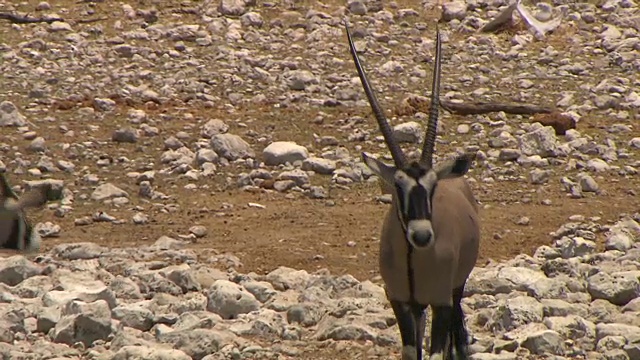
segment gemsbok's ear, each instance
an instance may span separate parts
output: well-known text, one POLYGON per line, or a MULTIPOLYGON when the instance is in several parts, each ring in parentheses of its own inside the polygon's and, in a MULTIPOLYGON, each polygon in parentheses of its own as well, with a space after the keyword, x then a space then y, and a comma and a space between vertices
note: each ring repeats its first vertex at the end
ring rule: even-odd
POLYGON ((364 162, 371 170, 375 174, 385 183, 393 187, 395 183, 395 177, 396 169, 393 165, 388 165, 377 159, 363 152, 362 157, 364 162))
POLYGON ((469 170, 476 156, 476 153, 465 153, 454 158, 446 161, 436 170, 439 179, 445 179, 459 177, 465 175, 469 170))
POLYGON ((15 193, 14 193, 9 185, 8 181, 7 181, 5 173, 0 173, 0 199, 7 197, 17 199, 17 197, 15 193))

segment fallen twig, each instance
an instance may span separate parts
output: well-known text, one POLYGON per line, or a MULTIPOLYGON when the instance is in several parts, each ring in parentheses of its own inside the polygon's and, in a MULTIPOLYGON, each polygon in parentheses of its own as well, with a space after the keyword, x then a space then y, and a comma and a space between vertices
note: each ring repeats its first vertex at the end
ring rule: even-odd
POLYGON ((39 23, 52 23, 56 21, 64 21, 64 19, 55 17, 30 17, 27 15, 19 15, 10 13, 0 12, 0 19, 4 19, 16 24, 39 23))
POLYGON ((462 115, 483 114, 493 112, 498 112, 502 111, 509 114, 528 114, 551 113, 554 109, 546 107, 530 104, 486 103, 477 102, 473 103, 458 103, 445 100, 441 100, 440 104, 446 111, 462 115))
POLYGON ((75 21, 77 25, 78 24, 86 24, 91 23, 108 20, 110 18, 106 17, 99 17, 99 18, 81 19, 75 21))
POLYGON ((494 32, 507 23, 512 20, 512 16, 513 12, 516 8, 517 4, 518 3, 514 2, 503 10, 498 16, 491 21, 486 24, 478 30, 481 32, 494 32))
POLYGON ((171 12, 177 14, 186 14, 197 15, 199 12, 197 8, 193 8, 185 7, 187 8, 182 8, 172 9, 171 12))

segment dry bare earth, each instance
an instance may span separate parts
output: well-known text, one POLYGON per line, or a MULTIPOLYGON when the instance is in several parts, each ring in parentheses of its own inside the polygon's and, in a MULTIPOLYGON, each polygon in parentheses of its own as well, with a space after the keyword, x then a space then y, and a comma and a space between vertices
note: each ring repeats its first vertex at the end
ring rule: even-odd
MULTIPOLYGON (((329 2, 261 2, 221 14, 218 2, 52 2, 49 10, 33 0, 18 4, 0 2, 0 10, 28 12, 34 16, 58 14, 65 22, 19 25, 0 22, 1 100, 12 102, 28 121, 17 127, 0 127, 1 159, 14 183, 45 178, 64 180, 67 200, 30 215, 35 222, 48 223, 43 229, 58 234, 45 240, 45 251, 61 244, 90 241, 109 248, 150 246, 162 235, 193 240, 188 246, 200 262, 234 266, 238 272, 265 274, 281 266, 314 271, 325 268, 338 275, 350 274, 361 280, 377 280, 376 256, 380 219, 387 207, 379 198, 380 190, 358 158, 361 150, 387 156, 353 68, 341 22, 346 4, 329 2), (275 141, 293 141, 307 149, 292 151, 293 163, 264 166, 263 148, 275 141), (237 160, 220 148, 209 152, 218 132, 239 135, 249 145, 237 160), (107 190, 108 202, 93 200, 96 187, 109 183, 127 192, 126 198, 107 190), (169 198, 140 194, 141 181, 169 198), (326 175, 297 171, 301 166, 326 168, 326 175)), ((605 226, 639 210, 638 141, 639 98, 638 7, 633 2, 565 5, 570 15, 557 31, 540 42, 519 27, 499 34, 477 34, 472 32, 497 13, 496 8, 480 1, 443 26, 444 36, 443 96, 450 100, 524 102, 557 107, 577 119, 577 132, 556 138, 531 126, 531 117, 500 114, 463 117, 442 113, 443 128, 437 150, 440 156, 465 149, 479 149, 481 157, 470 174, 482 210, 483 232, 480 263, 533 253, 540 246, 554 243, 550 234, 576 214, 605 226), (538 145, 531 138, 547 141, 538 145)), ((409 1, 362 15, 348 14, 364 64, 393 125, 402 124, 406 150, 417 150, 425 114, 398 110, 408 94, 428 96, 435 17, 440 13, 409 1)), ((598 250, 604 249, 605 231, 592 238, 598 250)), ((397 346, 374 347, 370 356, 396 350, 397 346)))

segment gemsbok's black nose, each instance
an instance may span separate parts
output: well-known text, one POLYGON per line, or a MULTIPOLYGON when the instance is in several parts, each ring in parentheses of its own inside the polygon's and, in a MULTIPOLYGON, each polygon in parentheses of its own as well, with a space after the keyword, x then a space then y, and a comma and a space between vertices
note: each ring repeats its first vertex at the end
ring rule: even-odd
POLYGON ((413 241, 416 246, 421 247, 427 246, 431 241, 432 237, 431 232, 427 231, 422 231, 412 234, 413 241))

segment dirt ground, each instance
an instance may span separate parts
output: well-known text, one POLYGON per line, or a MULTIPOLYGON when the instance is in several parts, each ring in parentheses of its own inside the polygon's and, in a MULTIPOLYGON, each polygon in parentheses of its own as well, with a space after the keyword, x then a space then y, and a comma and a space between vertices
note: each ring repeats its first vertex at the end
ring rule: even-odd
MULTIPOLYGON (((358 115, 364 117, 372 129, 375 123, 368 109, 343 107, 318 109, 307 106, 275 107, 226 107, 206 108, 197 102, 151 106, 140 104, 134 106, 145 108, 150 118, 161 116, 169 121, 156 122, 162 135, 144 139, 136 144, 117 144, 110 141, 112 131, 127 124, 126 115, 130 104, 119 102, 117 110, 105 116, 92 131, 73 114, 83 103, 61 106, 29 106, 22 88, 1 97, 15 102, 38 127, 37 132, 45 134, 52 158, 68 155, 57 145, 73 141, 96 140, 102 143, 101 151, 113 158, 124 156, 137 161, 98 168, 94 159, 77 158, 74 162, 79 171, 74 174, 59 172, 50 176, 64 180, 77 196, 70 216, 58 219, 51 210, 37 211, 30 214, 34 221, 51 221, 63 227, 60 238, 45 239, 45 250, 61 243, 89 241, 112 247, 133 246, 152 243, 162 235, 174 237, 187 234, 192 225, 205 225, 209 234, 192 245, 204 260, 211 254, 232 253, 245 265, 240 271, 266 273, 281 265, 311 271, 326 268, 337 274, 351 274, 362 280, 377 276, 378 237, 382 218, 389 205, 378 203, 379 186, 368 183, 354 185, 347 189, 331 186, 329 177, 314 176, 311 183, 327 186, 330 196, 328 200, 312 200, 299 194, 287 195, 268 191, 248 192, 227 185, 226 177, 244 170, 234 166, 219 169, 220 176, 200 180, 196 189, 185 189, 186 179, 158 176, 154 184, 157 190, 171 196, 170 200, 151 203, 138 197, 135 181, 124 176, 127 172, 145 170, 144 159, 158 163, 163 139, 179 131, 186 131, 195 142, 201 125, 213 118, 224 119, 230 126, 230 132, 245 136, 248 130, 267 135, 273 140, 293 140, 319 153, 312 134, 332 135, 344 140, 345 134, 338 129, 345 118, 358 115), (82 200, 80 194, 89 195, 93 188, 79 181, 83 173, 97 173, 102 181, 112 182, 132 194, 130 204, 119 208, 82 200), (88 226, 74 226, 74 219, 91 215, 97 211, 104 211, 120 219, 129 220, 123 224, 95 223, 88 226), (145 225, 134 225, 130 220, 137 206, 150 216, 151 222, 145 225), (63 124, 80 136, 71 140, 58 129, 63 124), (53 116, 58 122, 50 123, 42 121, 45 116, 53 116), (180 120, 186 112, 193 114, 192 120, 180 120), (265 208, 250 207, 249 203, 263 204, 265 208), (323 121, 313 121, 321 114, 323 121), (177 207, 165 206, 177 203, 177 207)), ((482 235, 480 266, 490 259, 499 260, 533 252, 539 245, 552 243, 549 234, 575 214, 602 218, 602 222, 613 222, 622 214, 640 211, 640 198, 629 191, 640 189, 638 176, 622 177, 615 175, 595 176, 603 191, 599 194, 589 194, 583 199, 568 199, 558 180, 566 174, 557 166, 552 177, 546 185, 533 185, 525 181, 474 182, 473 187, 481 205, 482 235), (524 215, 530 219, 529 225, 516 225, 515 221, 524 215), (551 201, 548 205, 541 204, 544 199, 551 201)), ((59 13, 69 18, 90 10, 98 17, 105 16, 101 23, 106 34, 113 30, 109 25, 121 16, 121 4, 57 1, 53 3, 59 13)), ((611 121, 593 115, 582 118, 577 130, 601 140, 607 135, 603 126, 611 121)), ((158 1, 131 1, 133 8, 155 6, 162 16, 174 16, 179 5, 158 1)), ((12 129, 0 129, 4 133, 0 140, 22 149, 29 143, 12 129)), ((438 145, 438 151, 444 153, 465 140, 465 136, 456 137, 448 130, 443 136, 446 144, 438 145)), ((474 122, 471 118, 442 114, 446 129, 455 129, 457 124, 474 122)), ((21 39, 1 23, 2 42, 12 43, 21 39)), ((469 175, 479 180, 484 164, 479 161, 469 175)), ((17 8, 25 11, 35 8, 37 1, 27 1, 17 8)), ((15 174, 10 176, 14 183, 29 179, 26 175, 15 174)), ((566 33, 551 34, 550 43, 558 43, 566 33)), ((355 143, 343 143, 352 154, 358 156, 355 143)), ((195 15, 184 12, 183 21, 197 21, 195 15)), ((265 144, 252 142, 259 157, 265 144)), ((330 1, 324 7, 328 13, 338 6, 330 1)), ((274 10, 265 10, 262 15, 268 20, 274 10)), ((420 11, 424 17, 435 16, 424 9, 420 11)), ((517 127, 521 120, 509 119, 510 124, 517 127)), ((365 143, 364 150, 380 151, 365 143)), ((394 104, 384 100, 385 107, 392 109, 394 104)), ((185 1, 183 9, 197 3, 185 1)), ((75 24, 76 29, 91 25, 75 24)), ((501 34, 507 42, 510 34, 501 34)), ((533 42, 532 47, 544 46, 533 42)))
MULTIPOLYGON (((177 208, 147 203, 132 195, 130 207, 109 208, 102 204, 77 200, 73 217, 56 218, 51 210, 32 213, 34 221, 51 221, 63 227, 61 237, 46 239, 45 250, 61 243, 89 241, 112 247, 132 246, 152 243, 162 235, 175 237, 187 234, 192 225, 206 225, 209 234, 192 245, 205 260, 211 254, 230 253, 239 257, 244 266, 241 270, 265 273, 282 266, 311 271, 326 268, 337 274, 351 274, 362 280, 374 277, 377 273, 378 238, 382 219, 389 206, 376 201, 381 192, 376 184, 358 184, 347 190, 331 187, 329 200, 313 200, 300 195, 290 197, 274 192, 248 192, 233 188, 226 189, 223 177, 203 181, 210 189, 185 190, 186 180, 172 178, 156 182, 156 190, 172 196, 166 203, 179 203, 177 208), (87 226, 73 226, 75 218, 103 211, 118 218, 130 218, 133 206, 141 206, 153 221, 147 225, 97 223, 87 226), (259 203, 266 208, 251 207, 249 203, 259 203)), ((521 181, 474 185, 477 199, 481 205, 482 233, 480 265, 489 259, 502 260, 521 254, 531 254, 538 246, 552 243, 549 233, 568 221, 569 216, 579 214, 588 217, 599 217, 608 224, 616 221, 621 213, 632 213, 640 210, 640 200, 628 191, 640 188, 637 176, 625 179, 598 177, 603 193, 589 194, 583 199, 569 199, 560 185, 561 172, 557 171, 547 185, 532 185, 521 181), (523 226, 514 222, 524 215, 530 219, 529 225, 523 226), (552 200, 550 205, 542 205, 544 199, 552 200)), ((309 134, 291 131, 286 119, 294 121, 313 115, 286 109, 272 111, 273 118, 261 121, 261 127, 275 126, 274 139, 300 139, 303 144, 311 141, 309 134)), ((102 178, 116 184, 131 194, 136 194, 138 188, 133 181, 122 181, 122 168, 98 172, 102 178)), ((135 152, 138 144, 110 145, 114 157, 135 152)), ((92 135, 99 139, 107 139, 118 124, 116 119, 113 123, 102 123, 103 132, 92 135)), ((189 111, 203 120, 211 117, 210 110, 189 107, 189 111)), ((309 132, 328 133, 322 125, 307 124, 309 132)), ((328 183, 328 179, 316 174, 313 183, 328 183)), ((55 178, 63 178, 73 184, 74 178, 65 174, 55 174, 55 178)), ((149 147, 160 147, 161 138, 156 138, 149 147)), ((65 141, 52 133, 51 142, 65 141)), ((81 186, 77 189, 85 193, 91 189, 81 186)), ((598 243, 604 242, 603 234, 599 234, 598 243)), ((78 167, 95 165, 79 163, 78 167)), ((17 146, 27 146, 25 141, 17 146)), ((470 174, 478 174, 475 168, 470 174)))

